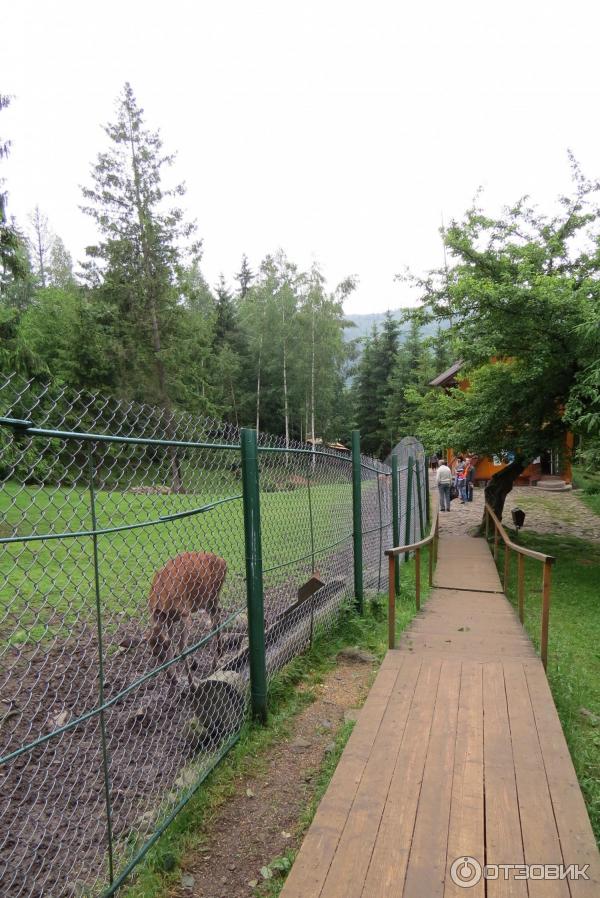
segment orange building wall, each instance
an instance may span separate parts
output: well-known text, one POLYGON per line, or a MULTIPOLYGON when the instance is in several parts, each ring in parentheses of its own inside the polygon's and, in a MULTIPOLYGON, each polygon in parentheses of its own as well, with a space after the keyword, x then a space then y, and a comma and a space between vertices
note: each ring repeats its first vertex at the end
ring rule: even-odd
MULTIPOLYGON (((493 475, 504 468, 507 464, 495 465, 492 458, 486 456, 481 458, 476 465, 475 474, 475 481, 489 481, 493 475)), ((565 437, 563 468, 558 476, 567 483, 572 483, 572 472, 571 457, 574 444, 574 438, 572 432, 566 432, 565 437)), ((528 466, 516 481, 516 485, 527 485, 533 480, 539 480, 542 475, 541 470, 541 464, 536 463, 528 466)), ((448 463, 452 465, 456 456, 452 449, 447 449, 448 463)))

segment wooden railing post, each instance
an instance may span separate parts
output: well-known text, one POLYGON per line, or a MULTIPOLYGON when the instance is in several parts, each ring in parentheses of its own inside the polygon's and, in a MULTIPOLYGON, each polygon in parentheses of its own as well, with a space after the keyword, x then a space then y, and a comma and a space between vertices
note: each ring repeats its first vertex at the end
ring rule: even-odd
POLYGON ((490 517, 488 513, 487 508, 484 508, 485 528, 485 536, 486 542, 488 541, 489 537, 489 525, 490 517))
POLYGON ((511 555, 509 546, 505 544, 504 567, 503 590, 506 595, 507 589, 510 570, 510 557, 511 555))
POLYGON ((544 668, 547 669, 548 651, 548 643, 549 621, 551 584, 552 568, 551 561, 547 560, 544 562, 543 573, 542 606, 541 637, 541 644, 540 648, 541 658, 544 668))
POLYGON ((433 573, 434 551, 434 545, 435 539, 429 545, 429 551, 428 555, 429 561, 429 578, 428 582, 430 587, 433 586, 433 573))
POLYGON ((524 564, 525 558, 520 552, 518 555, 518 604, 519 618, 522 624, 524 623, 524 564))
POLYGON ((431 526, 429 536, 415 543, 410 543, 385 550, 385 554, 388 556, 389 568, 388 575, 389 579, 388 586, 388 644, 390 649, 395 648, 395 632, 396 626, 395 615, 396 599, 395 576, 396 566, 394 560, 404 553, 415 552, 415 596, 416 610, 419 611, 421 606, 421 559, 422 549, 429 546, 429 584, 433 586, 433 566, 437 558, 437 544, 439 537, 439 516, 436 510, 435 519, 431 526))
MULTIPOLYGON (((392 454, 392 522, 393 546, 400 546, 400 491, 399 470, 398 455, 392 454)), ((395 584, 396 594, 399 595, 400 591, 400 559, 396 554, 395 559, 395 584)))
POLYGON ((395 583, 396 561, 396 556, 392 555, 388 556, 389 568, 389 579, 388 602, 388 645, 389 649, 395 649, 395 604, 396 594, 395 583))
POLYGON ((501 537, 504 545, 504 592, 506 593, 510 571, 511 552, 515 552, 518 557, 517 590, 518 613, 520 621, 524 624, 525 610, 525 580, 524 567, 525 557, 532 558, 543 563, 542 598, 540 652, 542 663, 546 669, 548 658, 548 645, 552 566, 556 558, 546 554, 526 548, 512 541, 491 507, 486 502, 485 511, 487 519, 491 519, 494 526, 494 561, 498 559, 499 538, 501 537))

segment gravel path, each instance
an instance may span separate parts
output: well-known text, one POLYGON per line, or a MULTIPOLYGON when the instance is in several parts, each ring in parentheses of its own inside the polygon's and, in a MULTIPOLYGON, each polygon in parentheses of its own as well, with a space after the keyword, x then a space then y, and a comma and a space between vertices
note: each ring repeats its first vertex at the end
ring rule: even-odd
MULTIPOLYGON (((511 525, 511 510, 516 507, 522 508, 526 515, 524 530, 532 532, 573 536, 600 543, 600 517, 594 514, 582 501, 577 491, 551 493, 527 486, 528 487, 515 487, 507 497, 503 519, 511 525)), ((451 512, 440 514, 440 532, 457 534, 468 533, 481 522, 483 513, 484 495, 483 489, 475 488, 473 502, 461 505, 459 498, 451 502, 451 512)), ((435 489, 433 478, 431 490, 435 489)))

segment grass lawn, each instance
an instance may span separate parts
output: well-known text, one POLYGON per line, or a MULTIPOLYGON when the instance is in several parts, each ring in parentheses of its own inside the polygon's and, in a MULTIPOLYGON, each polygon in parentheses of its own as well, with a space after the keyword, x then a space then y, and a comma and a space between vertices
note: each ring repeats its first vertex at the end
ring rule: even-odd
POLYGON ((593 511, 600 516, 600 473, 595 473, 587 471, 581 465, 573 465, 573 483, 574 487, 582 489, 581 497, 584 503, 593 511))
MULTIPOLYGON (((566 536, 548 536, 521 532, 517 541, 528 547, 556 557, 553 573, 550 620, 548 677, 597 839, 600 843, 600 544, 566 536)), ((525 626, 539 651, 541 612, 541 563, 526 559, 525 570, 526 575, 525 626)), ((508 595, 512 603, 516 605, 516 563, 513 558, 508 595)), ((498 564, 502 576, 503 560, 501 551, 498 564)))
MULTIPOLYGON (((246 600, 242 582, 244 575, 244 538, 242 501, 238 498, 204 513, 160 524, 98 537, 101 602, 107 618, 139 616, 145 605, 153 573, 179 552, 196 549, 215 552, 227 559, 229 571, 223 594, 224 607, 237 608, 246 600)), ((95 610, 93 544, 90 536, 0 545, 0 641, 23 643, 61 634, 81 621, 91 621, 95 610)), ((69 532, 91 529, 90 498, 86 488, 28 487, 9 483, 0 489, 0 536, 69 532)), ((263 564, 269 585, 281 582, 299 569, 288 562, 311 555, 312 546, 307 488, 261 494, 263 564)), ((99 529, 154 520, 160 516, 189 510, 223 498, 212 493, 159 496, 116 491, 99 491, 96 496, 96 512, 99 529)), ((314 485, 311 490, 314 547, 317 551, 342 540, 349 546, 352 527, 352 500, 350 483, 314 485)))

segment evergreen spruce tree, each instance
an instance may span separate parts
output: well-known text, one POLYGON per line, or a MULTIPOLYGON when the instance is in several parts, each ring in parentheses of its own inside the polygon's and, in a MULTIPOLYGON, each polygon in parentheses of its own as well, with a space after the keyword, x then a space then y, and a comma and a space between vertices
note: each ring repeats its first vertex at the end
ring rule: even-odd
MULTIPOLYGON (((173 373, 166 362, 177 362, 176 346, 181 314, 177 278, 186 252, 192 259, 200 257, 200 243, 192 240, 196 225, 185 221, 182 210, 171 202, 185 193, 183 184, 167 190, 163 185, 163 170, 172 165, 174 156, 164 154, 160 134, 146 127, 142 108, 138 105, 130 84, 126 83, 117 103, 116 121, 104 128, 110 143, 108 149, 100 154, 92 170, 92 186, 83 189, 87 205, 82 209, 96 221, 101 238, 97 245, 88 247, 86 252, 90 261, 87 272, 103 299, 118 310, 116 339, 120 346, 120 389, 170 409, 173 373)), ((173 488, 178 491, 182 485, 177 457, 173 452, 173 488)))
POLYGON ((235 278, 238 282, 240 286, 239 293, 240 297, 243 299, 247 294, 253 281, 255 280, 255 276, 250 267, 246 254, 243 254, 242 258, 240 271, 235 276, 235 278))
POLYGON ((379 376, 380 337, 375 324, 370 334, 365 338, 362 355, 358 364, 354 389, 356 397, 356 421, 361 434, 361 446, 366 453, 374 455, 378 453, 380 446, 380 412, 376 404, 376 396, 380 385, 379 376))
MULTIPOLYGON (((9 220, 7 210, 7 192, 3 189, 4 179, 0 177, 0 293, 4 291, 6 286, 15 280, 26 279, 28 272, 28 259, 23 239, 14 222, 9 220)), ((7 157, 10 149, 10 141, 0 139, 0 161, 7 157)), ((10 104, 11 98, 5 95, 0 94, 0 112, 10 104)))
POLYGON ((237 329, 236 312, 233 297, 228 288, 223 274, 221 273, 215 290, 216 304, 215 339, 215 346, 221 346, 227 342, 231 342, 237 329))
POLYGON ((388 455, 392 447, 392 442, 391 430, 386 419, 386 410, 392 390, 391 382, 400 345, 400 323, 388 311, 385 316, 377 347, 375 362, 375 370, 376 388, 375 399, 376 407, 379 417, 377 454, 383 457, 388 455))
POLYGON ((122 388, 145 399, 169 406, 169 373, 164 362, 177 331, 179 317, 177 279, 185 251, 193 258, 199 258, 200 242, 191 242, 196 225, 185 222, 181 208, 167 203, 185 192, 182 184, 168 190, 162 185, 163 170, 172 165, 174 156, 164 154, 159 133, 146 129, 142 107, 138 106, 131 85, 126 83, 118 100, 116 121, 104 128, 109 140, 109 148, 100 154, 92 170, 92 186, 82 190, 87 203, 82 209, 95 220, 102 240, 86 249, 89 262, 86 268, 89 279, 99 287, 103 299, 113 304, 118 311, 119 331, 116 336, 121 345, 122 368, 121 381, 122 388))

